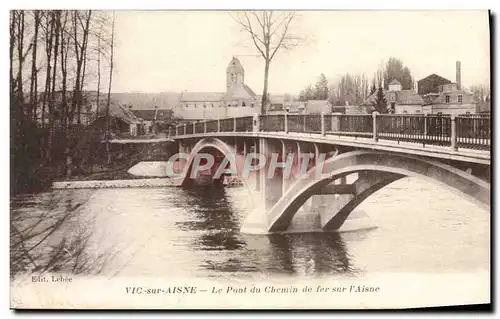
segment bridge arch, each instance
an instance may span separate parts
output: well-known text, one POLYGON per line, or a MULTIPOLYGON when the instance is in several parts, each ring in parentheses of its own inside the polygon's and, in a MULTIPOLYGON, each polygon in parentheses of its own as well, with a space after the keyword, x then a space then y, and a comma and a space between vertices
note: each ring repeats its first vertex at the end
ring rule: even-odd
POLYGON ((322 221, 323 229, 327 230, 339 228, 354 208, 376 191, 403 177, 419 177, 425 180, 442 185, 453 192, 457 193, 484 208, 488 209, 490 204, 490 187, 489 183, 464 171, 446 164, 409 155, 404 155, 375 151, 362 150, 345 153, 331 158, 324 162, 321 178, 315 178, 316 171, 314 167, 307 172, 307 178, 297 180, 268 212, 269 223, 268 232, 277 232, 287 230, 299 207, 320 189, 339 178, 354 173, 360 173, 360 185, 355 186, 357 190, 355 196, 346 203, 342 203, 335 215, 331 213, 331 219, 322 221))
MULTIPOLYGON (((190 171, 192 167, 195 156, 200 153, 204 150, 212 148, 217 150, 225 156, 231 153, 236 153, 235 147, 229 144, 218 138, 208 137, 200 140, 195 144, 191 150, 184 168, 184 176, 178 181, 178 185, 186 185, 188 178, 189 180, 190 171)), ((241 166, 237 158, 236 167, 238 177, 248 191, 251 197, 252 203, 254 203, 254 195, 251 188, 246 179, 241 178, 242 174, 241 166)))

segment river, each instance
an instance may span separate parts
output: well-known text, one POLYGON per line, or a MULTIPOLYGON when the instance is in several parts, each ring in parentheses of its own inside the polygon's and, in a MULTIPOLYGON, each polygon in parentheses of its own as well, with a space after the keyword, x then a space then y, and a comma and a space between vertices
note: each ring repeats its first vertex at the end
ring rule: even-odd
POLYGON ((28 272, 51 272, 78 275, 188 277, 233 279, 238 278, 263 278, 275 275, 312 276, 320 275, 359 276, 377 272, 394 273, 432 273, 490 271, 490 213, 439 186, 414 178, 407 178, 396 182, 375 193, 357 208, 366 212, 377 227, 373 229, 342 233, 309 233, 261 236, 240 234, 239 229, 250 208, 244 187, 192 189, 170 188, 56 190, 39 194, 18 196, 11 201, 11 277, 28 272))

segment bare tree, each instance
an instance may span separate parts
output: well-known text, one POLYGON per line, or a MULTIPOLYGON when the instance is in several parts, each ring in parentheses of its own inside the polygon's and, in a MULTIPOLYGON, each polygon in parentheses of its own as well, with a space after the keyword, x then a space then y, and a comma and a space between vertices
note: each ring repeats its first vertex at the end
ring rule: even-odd
POLYGON ((84 74, 84 62, 86 58, 87 41, 89 33, 89 28, 92 11, 90 10, 84 14, 82 19, 82 13, 74 10, 73 17, 73 34, 74 50, 76 61, 76 69, 75 82, 72 101, 72 106, 71 121, 75 111, 75 108, 77 112, 77 123, 81 124, 82 83, 84 82, 83 72, 84 74), (79 38, 80 28, 82 34, 79 38))
MULTIPOLYGON (((42 125, 45 125, 45 115, 46 105, 48 101, 48 97, 50 93, 51 73, 51 63, 54 32, 55 21, 54 16, 52 12, 45 14, 45 21, 44 30, 45 42, 46 64, 45 84, 45 88, 44 93, 42 97, 42 110, 41 119, 42 125)), ((41 151, 43 152, 43 148, 41 151)))
POLYGON ((53 65, 51 81, 52 81, 50 92, 49 103, 49 134, 47 142, 47 151, 46 155, 48 160, 51 161, 52 159, 52 144, 54 136, 54 124, 57 110, 55 109, 56 99, 56 82, 57 66, 59 51, 59 44, 61 24, 61 11, 53 11, 53 18, 55 26, 54 35, 54 44, 53 65))
POLYGON ((96 105, 96 119, 99 115, 100 108, 101 68, 101 62, 103 57, 107 60, 106 51, 110 40, 105 28, 109 22, 109 16, 105 13, 95 15, 95 20, 96 24, 93 28, 92 33, 97 42, 96 46, 92 50, 96 55, 97 68, 97 72, 96 105))
POLYGON ((374 77, 376 85, 377 88, 384 85, 383 81, 384 81, 385 66, 385 62, 384 61, 380 63, 378 68, 374 75, 374 77))
POLYGON ((14 75, 14 51, 16 43, 16 30, 17 12, 15 11, 11 11, 10 16, 10 87, 11 93, 14 93, 15 88, 14 75))
POLYGON ((110 67, 109 76, 108 91, 106 111, 106 140, 107 162, 108 164, 111 163, 111 157, 109 141, 109 134, 110 122, 109 115, 110 111, 111 95, 112 79, 114 63, 114 51, 115 19, 115 13, 113 10, 112 23, 111 33, 110 50, 110 67))
POLYGON ((34 33, 32 45, 33 49, 32 50, 32 64, 31 73, 30 96, 30 119, 36 120, 37 106, 37 93, 38 87, 37 83, 38 73, 36 62, 37 62, 37 47, 38 35, 40 20, 40 11, 36 9, 33 13, 34 23, 34 33))
POLYGON ((365 74, 354 74, 346 73, 332 86, 330 88, 330 94, 329 98, 330 102, 334 105, 345 105, 347 101, 348 105, 358 105, 362 103, 368 96, 370 94, 369 89, 369 83, 368 79, 365 74))
POLYGON ((476 85, 472 85, 469 89, 472 94, 473 94, 476 101, 480 103, 484 102, 488 99, 490 98, 490 94, 491 94, 490 90, 490 86, 487 84, 477 84, 476 85))
POLYGON ((61 98, 62 116, 62 121, 63 127, 67 128, 68 122, 68 112, 69 114, 67 99, 67 92, 68 60, 68 55, 69 51, 70 43, 69 35, 66 29, 67 26, 68 16, 70 13, 66 11, 64 14, 64 18, 62 22, 62 26, 60 31, 61 45, 60 44, 61 52, 61 64, 62 86, 61 98))
POLYGON ((241 14, 236 14, 233 18, 251 38, 255 47, 263 58, 265 62, 264 71, 264 85, 262 97, 261 111, 262 115, 266 113, 266 107, 268 96, 268 86, 269 70, 271 62, 275 56, 279 49, 290 49, 300 45, 300 38, 291 35, 290 26, 296 16, 295 12, 254 11, 246 11, 241 14))

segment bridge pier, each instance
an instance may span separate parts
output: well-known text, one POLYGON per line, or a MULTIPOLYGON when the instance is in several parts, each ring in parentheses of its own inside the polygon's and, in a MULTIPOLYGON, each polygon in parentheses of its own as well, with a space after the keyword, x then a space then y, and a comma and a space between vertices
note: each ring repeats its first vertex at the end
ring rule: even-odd
MULTIPOLYGON (((321 225, 324 231, 332 231, 339 230, 344 224, 350 215, 357 206, 373 193, 385 186, 403 177, 402 175, 390 173, 369 171, 363 171, 358 173, 358 179, 352 184, 352 194, 339 194, 337 199, 328 207, 320 212, 321 218, 321 225)), ((345 176, 341 178, 344 183, 346 177, 345 176)))

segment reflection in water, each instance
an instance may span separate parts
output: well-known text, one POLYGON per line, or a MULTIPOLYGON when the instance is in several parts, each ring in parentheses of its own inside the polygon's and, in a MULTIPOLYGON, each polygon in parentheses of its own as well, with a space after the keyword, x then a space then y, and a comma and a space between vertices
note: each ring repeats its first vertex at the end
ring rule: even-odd
MULTIPOLYGON (((287 234, 283 235, 275 234, 264 237, 266 242, 261 242, 253 247, 248 247, 247 243, 239 232, 240 226, 238 214, 230 203, 224 188, 196 187, 185 191, 187 198, 187 207, 193 208, 192 215, 196 220, 188 220, 176 223, 183 230, 201 231, 203 233, 195 238, 191 245, 194 249, 225 252, 237 250, 245 252, 244 256, 248 260, 241 260, 235 256, 222 259, 220 255, 215 255, 211 258, 205 258, 203 268, 223 272, 234 272, 262 270, 272 272, 293 274, 336 273, 347 273, 355 271, 350 265, 341 235, 337 233, 317 233, 287 234), (252 267, 245 267, 249 263, 248 254, 253 252, 256 254, 252 267), (265 250, 269 250, 269 256, 264 258, 256 258, 265 250)), ((250 238, 245 238, 250 242, 250 238)))
POLYGON ((176 223, 182 230, 192 230, 205 232, 192 244, 196 247, 203 250, 236 250, 245 247, 245 243, 237 235, 240 226, 235 213, 230 207, 226 197, 224 188, 219 188, 207 186, 198 187, 186 190, 186 194, 187 200, 185 208, 191 213, 196 220, 188 220, 176 223))
POLYGON ((14 199, 11 203, 11 234, 10 238, 11 276, 27 271, 41 275, 48 272, 55 272, 73 274, 100 274, 113 254, 105 252, 100 252, 93 249, 91 239, 95 225, 94 216, 87 214, 80 214, 80 208, 90 199, 92 191, 85 190, 76 198, 72 192, 45 193, 37 197, 31 197, 27 195, 14 199))
POLYGON ((278 269, 282 269, 288 273, 295 274, 354 273, 360 271, 351 265, 343 240, 339 233, 300 233, 298 234, 274 235, 269 236, 274 258, 276 262, 280 263, 278 269))
POLYGON ((286 274, 296 276, 314 276, 326 274, 337 276, 355 276, 376 272, 438 272, 460 270, 489 269, 489 213, 480 210, 455 195, 414 180, 395 182, 361 204, 360 209, 367 212, 377 227, 372 230, 343 233, 303 233, 265 236, 240 234, 241 224, 251 208, 247 191, 243 188, 221 188, 201 187, 190 189, 171 188, 75 190, 58 191, 15 197, 11 202, 11 276, 23 273, 57 272, 67 274, 91 274, 129 276, 194 277, 198 276, 220 278, 263 277, 286 274))

